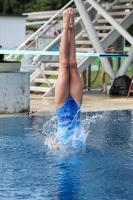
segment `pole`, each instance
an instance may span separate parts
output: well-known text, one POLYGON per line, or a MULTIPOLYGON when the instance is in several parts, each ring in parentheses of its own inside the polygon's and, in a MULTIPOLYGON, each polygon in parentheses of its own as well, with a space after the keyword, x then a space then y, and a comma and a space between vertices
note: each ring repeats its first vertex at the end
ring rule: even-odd
POLYGON ((133 45, 133 38, 120 24, 114 20, 114 18, 105 11, 96 1, 92 0, 86 0, 103 16, 118 32, 119 32, 129 43, 133 45))
POLYGON ((120 68, 117 73, 116 77, 121 76, 125 74, 127 69, 133 60, 133 46, 132 46, 129 51, 128 53, 129 57, 125 58, 120 68))
MULTIPOLYGON (((90 39, 96 51, 96 52, 105 53, 103 48, 100 42, 96 32, 89 16, 82 1, 83 0, 74 0, 75 3, 80 14, 82 20, 84 24, 90 39)), ((114 78, 114 76, 113 71, 107 58, 100 58, 100 60, 105 71, 111 80, 115 79, 114 78)))

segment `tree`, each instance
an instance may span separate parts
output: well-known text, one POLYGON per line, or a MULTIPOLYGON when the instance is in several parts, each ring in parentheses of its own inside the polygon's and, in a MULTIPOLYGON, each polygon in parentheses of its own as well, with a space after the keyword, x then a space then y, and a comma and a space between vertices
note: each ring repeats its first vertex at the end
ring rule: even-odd
POLYGON ((105 2, 112 3, 113 3, 114 0, 105 0, 105 2))
POLYGON ((61 9, 65 4, 69 2, 69 0, 51 0, 53 1, 47 0, 0 0, 0 13, 9 14, 20 14, 28 12, 46 11, 50 10, 54 10, 61 9))

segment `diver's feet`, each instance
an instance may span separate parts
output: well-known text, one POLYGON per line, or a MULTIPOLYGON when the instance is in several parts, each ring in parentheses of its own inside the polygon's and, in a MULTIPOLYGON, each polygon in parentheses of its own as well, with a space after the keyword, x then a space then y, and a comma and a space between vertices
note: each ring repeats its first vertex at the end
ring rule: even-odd
POLYGON ((72 28, 70 29, 74 28, 74 10, 72 8, 68 8, 70 15, 70 21, 69 28, 72 28))
POLYGON ((69 9, 65 9, 67 10, 64 10, 63 15, 63 28, 68 29, 69 28, 70 20, 70 16, 69 9))
POLYGON ((53 149, 59 149, 59 145, 57 141, 56 140, 55 138, 53 141, 53 149))

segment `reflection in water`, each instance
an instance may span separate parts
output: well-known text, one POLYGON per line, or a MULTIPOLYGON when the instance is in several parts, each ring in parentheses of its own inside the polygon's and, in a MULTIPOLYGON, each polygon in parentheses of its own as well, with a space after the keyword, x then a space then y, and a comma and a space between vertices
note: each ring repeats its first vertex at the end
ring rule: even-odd
POLYGON ((123 111, 115 111, 92 113, 82 113, 81 118, 81 122, 84 127, 87 136, 86 147, 84 151, 70 153, 59 151, 51 150, 44 144, 46 141, 45 137, 37 131, 41 131, 44 124, 46 129, 47 134, 51 133, 50 139, 56 132, 56 119, 50 115, 34 116, 30 118, 27 116, 23 117, 5 118, 0 118, 0 195, 1 199, 19 199, 60 200, 65 199, 88 200, 121 199, 132 200, 133 198, 132 190, 133 186, 133 127, 133 114, 132 110, 127 110, 123 111))

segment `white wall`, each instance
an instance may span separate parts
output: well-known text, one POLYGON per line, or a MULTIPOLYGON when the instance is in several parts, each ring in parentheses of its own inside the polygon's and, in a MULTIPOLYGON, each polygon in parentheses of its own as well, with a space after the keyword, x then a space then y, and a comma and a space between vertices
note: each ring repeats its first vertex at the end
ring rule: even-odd
POLYGON ((13 49, 17 47, 22 44, 25 40, 26 28, 25 24, 26 22, 26 17, 12 16, 0 16, 0 46, 1 44, 3 48, 13 48, 13 49))
POLYGON ((0 114, 13 113, 17 113, 28 112, 30 109, 30 92, 29 77, 29 73, 15 72, 1 72, 0 75, 0 114))

